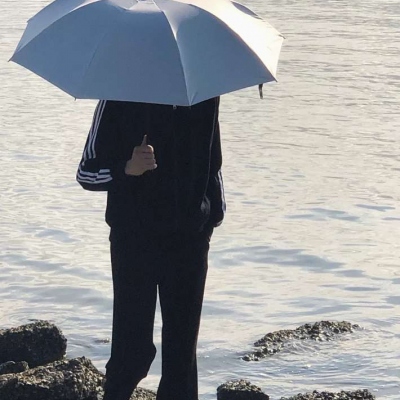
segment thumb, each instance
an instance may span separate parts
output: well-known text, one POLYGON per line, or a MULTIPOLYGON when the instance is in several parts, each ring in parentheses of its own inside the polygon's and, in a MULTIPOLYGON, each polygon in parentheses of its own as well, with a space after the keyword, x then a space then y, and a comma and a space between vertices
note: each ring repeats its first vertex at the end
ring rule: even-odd
POLYGON ((141 145, 142 146, 146 146, 147 144, 147 137, 146 133, 143 137, 143 139, 141 145))

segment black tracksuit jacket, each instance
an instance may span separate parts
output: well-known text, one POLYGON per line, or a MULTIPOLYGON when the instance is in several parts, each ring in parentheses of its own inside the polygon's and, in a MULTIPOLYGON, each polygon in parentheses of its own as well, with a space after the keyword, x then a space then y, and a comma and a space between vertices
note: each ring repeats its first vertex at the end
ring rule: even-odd
POLYGON ((200 231, 207 227, 215 227, 222 223, 225 211, 224 191, 221 171, 222 159, 218 116, 219 98, 214 98, 189 107, 180 107, 164 105, 102 100, 98 103, 80 164, 77 173, 77 180, 84 189, 94 191, 108 191, 106 221, 111 228, 111 233, 147 232, 157 234, 166 234, 176 232, 193 232, 200 231), (147 143, 153 146, 158 167, 139 176, 127 176, 124 171, 126 162, 131 158, 134 147, 141 145, 144 134, 147 134, 147 143))

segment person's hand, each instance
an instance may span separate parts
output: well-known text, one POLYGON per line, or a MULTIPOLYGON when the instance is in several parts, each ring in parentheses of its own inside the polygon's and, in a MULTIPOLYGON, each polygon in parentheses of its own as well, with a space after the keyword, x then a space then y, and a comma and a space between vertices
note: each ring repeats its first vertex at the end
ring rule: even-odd
POLYGON ((138 176, 149 170, 153 170, 157 168, 156 160, 155 160, 153 147, 147 144, 147 135, 144 135, 141 145, 134 148, 131 159, 127 161, 125 168, 125 172, 127 175, 138 176))

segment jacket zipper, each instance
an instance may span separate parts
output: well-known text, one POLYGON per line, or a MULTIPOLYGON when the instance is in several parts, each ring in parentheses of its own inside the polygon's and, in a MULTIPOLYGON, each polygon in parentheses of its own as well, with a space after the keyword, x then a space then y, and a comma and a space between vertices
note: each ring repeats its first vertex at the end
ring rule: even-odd
POLYGON ((177 142, 176 138, 175 119, 175 111, 177 110, 177 106, 173 105, 172 121, 173 141, 173 147, 174 163, 173 161, 174 169, 174 197, 175 205, 174 203, 175 209, 175 230, 178 231, 180 223, 179 219, 178 200, 178 175, 179 171, 177 170, 178 168, 177 157, 177 142))

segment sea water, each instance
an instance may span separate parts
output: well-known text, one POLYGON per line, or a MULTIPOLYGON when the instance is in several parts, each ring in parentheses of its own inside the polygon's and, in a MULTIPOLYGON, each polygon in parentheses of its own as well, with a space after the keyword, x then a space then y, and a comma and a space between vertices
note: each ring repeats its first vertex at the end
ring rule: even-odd
MULTIPOLYGON (((226 221, 214 232, 198 349, 201 400, 216 399, 215 387, 229 379, 246 377, 259 386, 274 399, 309 390, 332 390, 368 388, 380 399, 396 400, 400 398, 400 157, 399 141, 400 71, 400 4, 397 0, 339 1, 248 0, 244 3, 276 27, 286 37, 278 70, 278 82, 264 86, 264 100, 259 100, 257 87, 222 96, 220 114, 227 207, 226 221), (241 356, 252 349, 252 343, 271 330, 288 329, 319 320, 347 320, 366 329, 328 343, 296 343, 286 351, 259 362, 243 362, 241 356)), ((108 249, 108 229, 104 222, 105 194, 84 192, 74 179, 96 102, 75 100, 16 64, 8 62, 25 27, 26 20, 48 3, 42 0, 3 0, 0 7, 0 269, 0 327, 6 328, 45 318, 57 324, 68 338, 68 357, 88 356, 102 371, 110 353, 112 291, 108 249)), ((148 377, 140 386, 156 390, 160 371, 160 316, 157 312, 154 340, 159 352, 148 377)))

